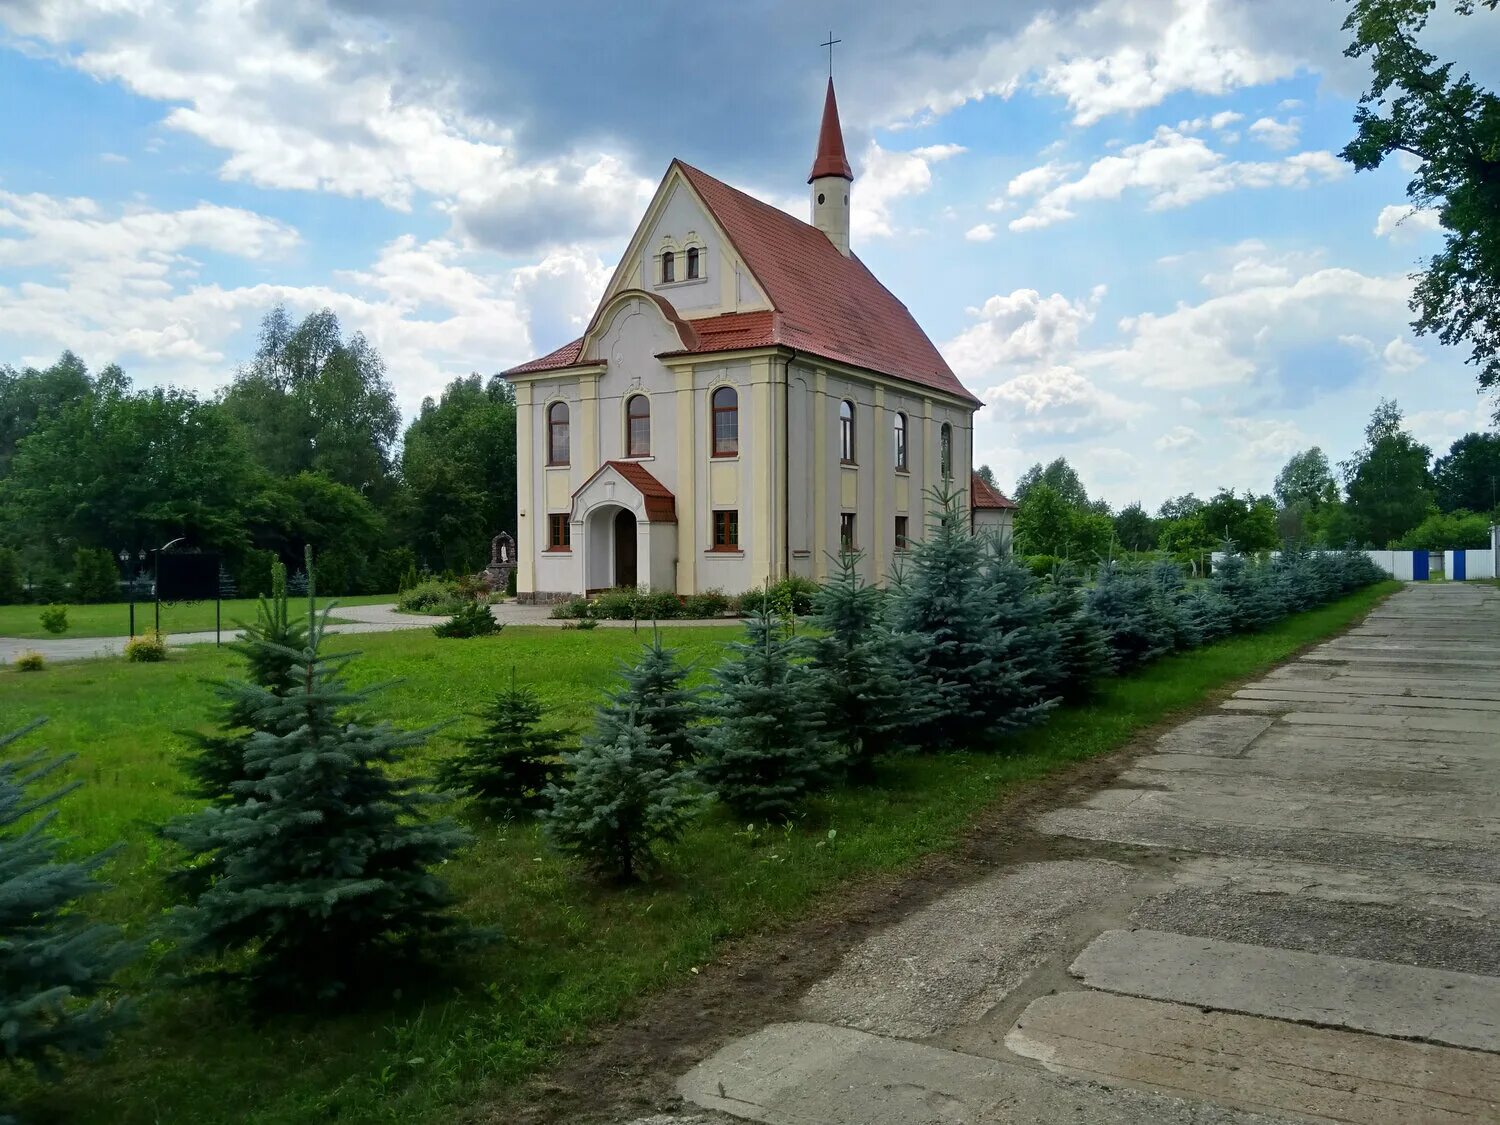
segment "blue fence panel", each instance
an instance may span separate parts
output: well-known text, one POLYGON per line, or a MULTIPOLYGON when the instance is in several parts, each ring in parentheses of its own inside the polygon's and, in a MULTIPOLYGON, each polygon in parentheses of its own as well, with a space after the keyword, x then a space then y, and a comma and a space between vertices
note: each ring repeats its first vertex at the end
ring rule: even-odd
POLYGON ((1429 579, 1429 552, 1425 550, 1416 550, 1412 552, 1413 558, 1413 581, 1425 581, 1429 579))
POLYGON ((1453 552, 1454 558, 1453 574, 1450 576, 1453 580, 1460 581, 1466 580, 1466 559, 1464 550, 1457 550, 1453 552))

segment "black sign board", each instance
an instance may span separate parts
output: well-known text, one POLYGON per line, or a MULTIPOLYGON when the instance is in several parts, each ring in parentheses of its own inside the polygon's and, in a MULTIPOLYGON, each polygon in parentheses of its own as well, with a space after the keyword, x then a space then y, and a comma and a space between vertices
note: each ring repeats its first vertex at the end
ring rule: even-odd
POLYGON ((219 596, 220 556, 216 553, 180 553, 164 552, 158 555, 156 576, 158 601, 170 602, 216 600, 219 596))

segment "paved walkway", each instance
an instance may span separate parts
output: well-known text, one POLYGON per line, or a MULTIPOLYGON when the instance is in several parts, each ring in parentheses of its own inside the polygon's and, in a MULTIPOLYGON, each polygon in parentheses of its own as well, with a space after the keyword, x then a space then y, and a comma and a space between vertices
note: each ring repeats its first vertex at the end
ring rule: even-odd
MULTIPOLYGON (((117 655, 122 652, 128 637, 114 637, 25 639, 0 637, 0 663, 9 663, 23 653, 38 652, 51 662, 91 659, 117 655)), ((328 633, 376 633, 412 629, 428 629, 444 618, 398 613, 393 604, 337 606, 332 616, 347 623, 329 626, 328 633)), ((550 618, 550 607, 522 605, 507 601, 492 607, 493 616, 504 625, 563 627, 567 622, 550 618)), ((215 643, 216 635, 212 630, 166 634, 167 645, 174 647, 215 643)), ((723 618, 712 620, 673 620, 658 622, 662 627, 737 625, 734 619, 723 618)), ((631 628, 633 621, 599 621, 600 628, 631 628)), ((228 622, 221 636, 226 643, 240 636, 242 631, 228 627, 228 622)))
POLYGON ((1241 690, 1217 711, 1170 730, 1110 788, 1038 819, 1042 858, 956 891, 865 942, 802 1000, 801 1021, 770 1026, 729 1044, 679 1079, 686 1110, 652 1124, 756 1121, 779 1125, 935 1125, 939 1123, 1255 1123, 1317 1120, 1395 1125, 1500 1122, 1500 588, 1449 584, 1407 587, 1356 629, 1241 690))

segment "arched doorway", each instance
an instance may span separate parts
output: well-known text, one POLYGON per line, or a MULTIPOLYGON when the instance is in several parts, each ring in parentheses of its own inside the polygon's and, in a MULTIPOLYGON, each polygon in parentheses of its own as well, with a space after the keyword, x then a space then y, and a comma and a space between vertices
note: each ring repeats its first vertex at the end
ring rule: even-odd
POLYGON ((637 523, 634 513, 621 507, 613 520, 614 542, 614 585, 618 587, 634 587, 638 586, 637 553, 637 523))

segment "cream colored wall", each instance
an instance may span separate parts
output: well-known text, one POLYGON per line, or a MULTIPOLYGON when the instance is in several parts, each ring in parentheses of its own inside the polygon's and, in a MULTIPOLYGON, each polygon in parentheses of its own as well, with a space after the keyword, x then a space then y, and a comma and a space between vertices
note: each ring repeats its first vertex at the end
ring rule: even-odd
POLYGON ((938 485, 938 432, 943 421, 953 426, 954 485, 962 489, 967 508, 969 452, 972 442, 972 416, 969 410, 906 385, 804 364, 793 364, 790 376, 790 477, 793 482, 789 515, 792 573, 819 580, 826 576, 839 549, 840 516, 847 511, 855 514, 857 544, 863 555, 863 576, 870 582, 885 582, 895 562, 895 517, 906 515, 911 540, 924 538, 933 508, 927 493, 938 485), (854 404, 856 468, 840 465, 840 404, 847 400, 854 404), (897 411, 907 414, 907 473, 895 469, 894 426, 897 411))
POLYGON ((731 243, 725 237, 684 178, 674 170, 645 215, 622 264, 606 294, 605 300, 626 289, 639 288, 667 299, 685 319, 770 307, 731 243), (686 280, 686 250, 695 245, 703 251, 703 274, 699 279, 686 280), (660 257, 668 249, 676 255, 676 282, 661 282, 660 257))

